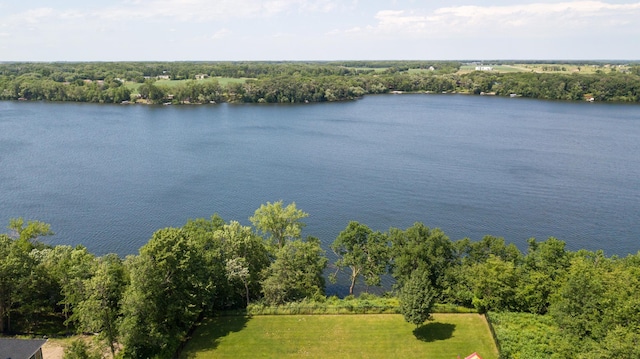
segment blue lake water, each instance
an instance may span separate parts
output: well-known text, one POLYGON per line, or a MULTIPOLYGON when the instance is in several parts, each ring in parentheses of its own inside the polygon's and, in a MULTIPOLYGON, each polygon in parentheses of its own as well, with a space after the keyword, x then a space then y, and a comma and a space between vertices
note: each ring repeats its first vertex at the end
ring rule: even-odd
POLYGON ((569 249, 604 249, 606 253, 623 255, 640 251, 640 105, 570 103, 456 95, 373 95, 354 102, 296 105, 129 106, 63 103, 0 102, 0 225, 6 226, 12 216, 49 222, 57 235, 44 239, 49 244, 83 244, 96 253, 134 254, 158 228, 183 225, 189 218, 208 217, 217 212, 225 219, 249 224, 248 217, 263 203, 284 200, 309 213, 304 235, 318 236, 327 247, 351 219, 385 232, 390 226, 404 228, 417 221, 443 229, 453 241, 467 236, 475 241, 490 233, 525 248, 528 237, 543 240, 552 235, 567 242, 569 249))

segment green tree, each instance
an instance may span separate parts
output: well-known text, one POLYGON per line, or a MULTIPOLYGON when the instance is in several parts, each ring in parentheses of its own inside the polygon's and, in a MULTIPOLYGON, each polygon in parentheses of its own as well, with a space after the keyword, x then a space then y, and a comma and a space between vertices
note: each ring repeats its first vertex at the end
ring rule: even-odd
POLYGON ((118 337, 117 324, 119 317, 122 296, 128 281, 124 265, 120 259, 114 253, 98 259, 97 267, 93 276, 85 281, 86 294, 84 299, 78 303, 74 311, 73 317, 78 323, 78 329, 83 332, 99 333, 99 337, 106 342, 109 347, 113 357, 115 357, 118 337))
MULTIPOLYGON (((381 280, 380 277, 386 270, 389 260, 389 249, 387 236, 380 232, 373 232, 368 226, 359 223, 355 221, 351 221, 343 231, 337 236, 336 240, 332 243, 331 248, 338 257, 338 260, 334 263, 338 271, 345 267, 351 269, 350 278, 349 294, 352 294, 358 278, 363 277, 366 285, 379 285, 381 280)), ((329 278, 335 281, 337 272, 329 278)))
POLYGON ((409 278, 402 287, 399 294, 400 304, 400 310, 407 322, 414 324, 418 327, 423 324, 426 320, 430 319, 436 296, 436 290, 432 287, 430 275, 424 268, 413 272, 409 278))
MULTIPOLYGON (((269 264, 269 254, 261 237, 257 236, 250 226, 242 226, 238 221, 232 221, 228 224, 224 224, 221 228, 214 232, 214 239, 220 243, 222 252, 223 264, 238 264, 247 270, 246 276, 240 281, 242 285, 233 287, 234 295, 242 294, 242 297, 249 298, 251 293, 260 294, 260 282, 262 279, 262 272, 269 264)), ((228 269, 236 269, 242 272, 242 268, 233 268, 227 266, 224 270, 228 279, 229 273, 228 269)), ((237 275, 233 275, 234 279, 240 279, 237 275)), ((236 283, 230 281, 232 285, 236 283)))
POLYGON ((580 256, 573 259, 566 280, 561 287, 550 308, 550 312, 564 334, 580 340, 587 338, 597 340, 603 337, 606 332, 604 312, 606 307, 604 302, 605 285, 603 281, 603 269, 600 265, 604 258, 595 261, 580 256))
POLYGON ((323 296, 325 284, 323 274, 327 264, 327 260, 321 247, 319 239, 309 236, 306 240, 299 240, 289 241, 281 248, 277 250, 274 262, 266 269, 262 286, 265 300, 272 304, 282 304, 286 302, 299 300, 305 298, 311 298, 315 296, 323 296))
POLYGON ((9 219, 11 220, 8 227, 17 239, 21 246, 27 251, 31 250, 38 242, 38 237, 54 235, 54 232, 50 230, 50 225, 41 221, 31 220, 27 221, 26 226, 23 217, 9 219))
POLYGON ((443 231, 437 228, 432 230, 421 223, 417 223, 403 231, 395 228, 390 229, 389 234, 391 245, 391 264, 393 276, 396 280, 400 289, 416 270, 421 270, 429 274, 430 285, 440 293, 449 287, 447 277, 449 269, 456 264, 456 257, 453 244, 443 231))
POLYGON ((121 307, 123 318, 120 327, 121 342, 124 346, 124 356, 133 358, 152 357, 166 358, 172 356, 180 343, 186 338, 187 333, 201 313, 206 302, 204 287, 206 283, 206 264, 198 248, 182 229, 166 228, 155 232, 149 242, 142 247, 138 256, 128 258, 126 264, 129 269, 131 283, 125 290, 121 307))
POLYGON ((271 243, 282 248, 287 240, 292 240, 301 238, 301 233, 305 225, 301 220, 309 216, 308 214, 296 208, 295 203, 292 203, 283 208, 283 200, 278 202, 263 204, 255 212, 253 216, 249 218, 255 228, 262 232, 264 235, 268 235, 271 243))
POLYGON ((19 309, 16 306, 27 298, 29 287, 30 275, 35 267, 35 261, 21 247, 18 243, 6 235, 0 233, 0 334, 12 331, 11 322, 11 314, 19 309))
POLYGON ((518 285, 518 278, 515 266, 512 262, 505 261, 491 254, 485 262, 477 263, 467 269, 467 277, 472 289, 474 296, 472 302, 475 307, 482 313, 491 310, 512 310, 516 307, 515 298, 515 292, 518 285))
POLYGON ((70 246, 65 246, 61 245, 48 249, 41 250, 41 265, 59 286, 61 298, 58 304, 63 305, 63 312, 65 319, 65 324, 68 330, 74 321, 72 317, 73 312, 77 304, 81 302, 87 295, 85 284, 85 280, 89 279, 94 273, 95 263, 95 256, 88 251, 86 247, 80 245, 74 248, 70 246))

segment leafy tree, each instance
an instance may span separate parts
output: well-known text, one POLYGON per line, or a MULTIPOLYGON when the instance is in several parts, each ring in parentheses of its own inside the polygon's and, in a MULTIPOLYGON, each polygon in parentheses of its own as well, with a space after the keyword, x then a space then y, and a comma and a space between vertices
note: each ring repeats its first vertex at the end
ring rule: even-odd
POLYGON ((565 335, 572 336, 579 340, 587 338, 596 340, 602 338, 606 332, 603 312, 605 308, 604 298, 605 286, 602 275, 602 268, 598 268, 598 264, 584 257, 576 257, 572 261, 566 280, 561 287, 550 309, 552 315, 565 335))
POLYGON ((249 290, 249 269, 245 259, 241 257, 235 257, 237 258, 226 259, 226 266, 227 277, 229 281, 240 280, 244 286, 245 290, 246 300, 247 305, 250 301, 249 290))
POLYGON ((491 254, 485 262, 477 263, 467 269, 468 280, 471 286, 474 297, 472 301, 477 310, 483 313, 489 310, 512 310, 516 307, 515 298, 515 293, 518 283, 518 278, 515 266, 512 262, 505 261, 491 254))
POLYGON ((269 255, 262 238, 256 235, 250 227, 241 225, 236 221, 232 221, 228 224, 224 224, 221 228, 214 232, 214 239, 220 243, 222 252, 223 263, 227 265, 224 272, 229 279, 229 270, 232 269, 243 272, 242 268, 237 268, 237 265, 247 270, 246 276, 240 272, 233 275, 234 279, 240 279, 239 275, 244 276, 241 287, 234 287, 235 294, 244 294, 243 297, 250 298, 250 292, 258 294, 260 291, 260 282, 262 279, 262 272, 269 264, 269 255), (229 263, 233 263, 230 268, 229 263), (236 268, 232 268, 235 264, 236 268))
POLYGON ((489 259, 490 256, 498 257, 504 261, 508 261, 518 265, 522 258, 522 254, 519 250, 513 243, 505 244, 504 238, 487 235, 483 237, 481 241, 473 242, 466 238, 456 243, 459 253, 462 258, 463 264, 482 263, 489 259))
POLYGON ((557 292, 562 282, 562 280, 570 264, 570 260, 568 254, 565 250, 565 243, 555 238, 551 237, 543 242, 538 242, 533 238, 528 241, 529 247, 527 255, 524 258, 524 265, 518 269, 520 280, 516 293, 516 299, 519 309, 533 313, 544 314, 548 311, 552 294, 557 292))
POLYGON ((130 273, 131 283, 125 290, 121 307, 123 318, 120 328, 120 334, 125 348, 124 353, 125 357, 139 358, 144 357, 169 357, 173 355, 180 342, 185 339, 187 333, 198 317, 205 306, 206 300, 203 289, 206 283, 206 264, 197 247, 180 228, 167 228, 155 232, 149 242, 141 248, 139 256, 129 258, 126 263, 130 273))
POLYGON ((417 223, 403 231, 393 227, 389 232, 389 237, 391 244, 392 272, 400 289, 416 270, 421 270, 428 273, 431 287, 441 293, 444 289, 449 287, 447 277, 449 269, 456 264, 457 259, 452 242, 440 229, 430 229, 421 223, 417 223))
POLYGON ((85 284, 85 280, 89 279, 94 273, 95 256, 88 251, 86 247, 80 245, 74 248, 70 246, 59 245, 52 248, 43 250, 41 254, 41 265, 57 283, 60 289, 61 300, 57 303, 63 305, 63 312, 65 319, 65 324, 68 330, 73 321, 72 315, 76 305, 82 301, 87 295, 85 284))
POLYGON ((14 233, 20 244, 26 251, 31 250, 38 243, 37 239, 40 237, 54 235, 50 228, 50 225, 46 223, 34 220, 27 221, 26 226, 23 217, 9 219, 10 221, 8 228, 14 233))
MULTIPOLYGON (((337 270, 347 267, 351 270, 349 294, 353 294, 353 290, 359 277, 364 277, 366 285, 379 285, 381 280, 380 277, 385 271, 389 262, 388 253, 389 249, 387 236, 380 232, 373 232, 368 226, 359 223, 355 221, 351 221, 347 226, 337 237, 330 247, 339 258, 335 263, 337 270)), ((331 278, 334 282, 336 277, 337 272, 331 278)))
POLYGON ((428 272, 424 269, 420 269, 413 272, 409 278, 402 287, 399 294, 400 304, 400 310, 407 322, 414 324, 418 327, 431 317, 432 310, 436 296, 436 292, 431 283, 431 279, 428 272))
POLYGON ((85 280, 86 295, 84 299, 78 303, 74 311, 73 318, 79 323, 78 327, 81 331, 86 332, 99 333, 101 338, 108 344, 113 357, 115 357, 116 347, 118 337, 117 326, 120 310, 120 304, 122 296, 128 281, 124 265, 120 259, 114 254, 110 254, 98 259, 97 267, 94 276, 85 280))
POLYGON ((264 298, 268 303, 277 304, 309 298, 316 296, 323 296, 325 284, 323 274, 327 264, 327 260, 321 248, 319 238, 309 237, 305 240, 296 240, 287 242, 283 247, 277 250, 275 260, 265 271, 264 279, 262 283, 264 298))
POLYGON ((36 264, 32 258, 21 247, 18 243, 6 235, 0 233, 0 333, 11 332, 11 314, 17 310, 16 305, 28 298, 30 274, 34 269, 36 264))
POLYGON ((302 230, 306 226, 301 220, 309 216, 308 214, 296 208, 295 203, 292 203, 283 208, 283 200, 278 202, 263 204, 255 211, 254 216, 249 218, 254 226, 265 235, 270 235, 269 239, 272 244, 276 245, 281 249, 287 240, 300 239, 302 230))

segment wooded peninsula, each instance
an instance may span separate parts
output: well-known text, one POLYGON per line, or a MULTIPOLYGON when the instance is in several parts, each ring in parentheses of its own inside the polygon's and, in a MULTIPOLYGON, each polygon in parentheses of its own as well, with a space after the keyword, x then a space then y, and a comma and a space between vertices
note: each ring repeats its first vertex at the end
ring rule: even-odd
MULTIPOLYGON (((12 218, 8 234, 0 234, 0 332, 50 336, 63 333, 97 333, 99 352, 110 352, 114 358, 174 358, 202 320, 235 310, 236 315, 289 314, 399 313, 418 328, 428 322, 433 311, 486 313, 494 327, 502 358, 640 358, 640 252, 623 257, 607 257, 600 251, 567 251, 564 242, 551 237, 541 242, 530 238, 525 254, 499 237, 487 236, 479 241, 449 239, 443 231, 417 223, 407 229, 391 228, 387 232, 374 231, 366 225, 351 220, 330 246, 335 258, 331 264, 318 238, 303 235, 307 214, 292 204, 279 202, 262 204, 249 219, 253 226, 244 226, 236 221, 226 222, 218 216, 189 220, 183 227, 159 229, 137 254, 123 259, 113 254, 97 257, 82 246, 47 246, 40 240, 53 233, 47 223, 12 218), (349 294, 342 298, 325 295, 326 272, 332 282, 340 272, 349 294), (380 286, 383 275, 391 277, 395 283, 382 297, 368 294, 368 289, 380 286)), ((79 341, 68 349, 69 358, 101 358, 79 341)))
POLYGON ((332 62, 118 62, 0 63, 0 100, 31 100, 131 104, 135 103, 160 104, 259 103, 303 103, 352 100, 368 94, 397 93, 458 93, 575 101, 591 101, 640 102, 640 63, 580 61, 538 61, 528 62, 506 61, 474 62, 440 61, 336 61, 332 62))

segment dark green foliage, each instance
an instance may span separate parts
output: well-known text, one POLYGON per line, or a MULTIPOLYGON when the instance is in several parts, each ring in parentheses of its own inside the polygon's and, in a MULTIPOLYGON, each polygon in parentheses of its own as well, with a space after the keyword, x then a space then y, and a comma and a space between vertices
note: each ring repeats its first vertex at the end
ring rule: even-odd
POLYGON ((323 274, 327 261, 318 239, 310 237, 306 241, 300 240, 289 241, 281 248, 277 250, 275 260, 265 271, 262 286, 265 301, 270 304, 281 304, 300 300, 306 298, 323 297, 325 284, 323 274))
POLYGON ((418 327, 431 317, 431 315, 436 296, 436 291, 433 287, 429 276, 429 272, 424 269, 418 269, 412 273, 408 280, 404 282, 399 294, 400 304, 400 310, 407 322, 414 324, 418 327))
POLYGON ((24 250, 17 240, 12 240, 8 235, 0 234, 0 333, 12 332, 12 324, 11 320, 12 314, 20 311, 20 304, 28 302, 32 278, 31 274, 36 265, 35 261, 24 250))
MULTIPOLYGON (((405 230, 392 229, 387 233, 375 232, 362 223, 351 222, 331 246, 338 256, 337 268, 350 268, 351 289, 362 278, 367 285, 377 285, 390 262, 399 298, 378 298, 365 294, 356 299, 351 295, 342 300, 324 297, 324 271, 327 260, 317 238, 301 239, 300 210, 288 211, 280 205, 280 211, 256 212, 259 218, 255 229, 233 221, 226 223, 217 215, 207 219, 189 220, 183 228, 169 228, 157 231, 137 256, 130 256, 124 262, 115 255, 95 256, 82 246, 46 246, 38 241, 39 236, 52 233, 48 225, 37 221, 11 220, 12 236, 0 234, 0 329, 4 332, 28 332, 50 334, 57 331, 38 332, 45 322, 66 323, 66 331, 96 332, 106 348, 123 357, 172 357, 200 318, 223 310, 248 308, 249 313, 271 314, 350 313, 403 313, 410 322, 420 325, 435 311, 461 304, 491 313, 505 358, 637 358, 640 354, 640 253, 622 258, 605 256, 602 252, 566 251, 564 242, 554 238, 543 241, 529 240, 526 255, 500 237, 487 236, 477 243, 466 239, 452 243, 443 232, 417 223, 405 230), (263 238, 256 233, 257 228, 269 238, 263 238), (277 225, 269 227, 261 225, 272 222, 277 225)), ((431 337, 422 329, 415 335, 425 341, 431 337)), ((82 348, 77 346, 77 355, 83 355, 82 348)))
POLYGON ((115 254, 109 254, 98 259, 92 277, 85 280, 84 286, 85 290, 82 300, 77 303, 72 317, 78 324, 78 328, 83 332, 98 333, 100 337, 107 345, 114 357, 119 335, 117 325, 120 319, 120 309, 121 299, 128 282, 128 276, 123 263, 115 254))
POLYGON ((207 281, 205 276, 206 270, 204 258, 193 243, 180 228, 167 228, 155 232, 150 241, 141 248, 139 256, 129 258, 127 262, 131 277, 131 284, 125 291, 122 304, 123 321, 120 330, 126 356, 135 358, 146 357, 171 357, 205 306, 204 287, 207 281))
POLYGON ((0 63, 0 100, 33 100, 117 103, 138 99, 137 95, 152 103, 200 103, 223 102, 266 103, 295 103, 351 100, 365 95, 395 91, 439 93, 443 92, 492 93, 503 96, 514 94, 526 97, 575 101, 593 98, 597 101, 640 102, 640 77, 638 67, 632 65, 627 73, 612 72, 591 74, 538 73, 491 73, 476 71, 465 74, 455 74, 461 63, 448 61, 342 61, 338 62, 205 62, 141 63, 133 62, 111 63, 0 63), (244 82, 233 82, 223 85, 214 80, 196 80, 196 75, 203 76, 250 79, 244 82), (155 79, 167 77, 173 80, 190 80, 171 87, 154 84, 155 79), (133 89, 137 86, 138 95, 133 89))
POLYGON ((453 244, 441 229, 430 229, 421 223, 417 223, 403 231, 395 228, 389 230, 389 239, 391 243, 391 265, 393 275, 397 282, 397 287, 401 288, 409 279, 415 271, 422 271, 428 273, 429 285, 435 289, 439 298, 443 299, 444 292, 450 285, 449 272, 453 266, 457 264, 458 258, 456 257, 453 244))

